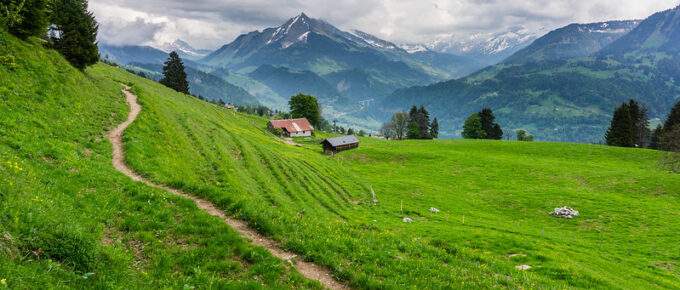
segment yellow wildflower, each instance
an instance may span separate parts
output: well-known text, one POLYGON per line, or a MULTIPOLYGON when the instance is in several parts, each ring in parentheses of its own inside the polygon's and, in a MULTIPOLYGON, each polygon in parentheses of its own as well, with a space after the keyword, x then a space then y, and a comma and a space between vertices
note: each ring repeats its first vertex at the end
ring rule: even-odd
POLYGON ((4 279, 0 279, 0 285, 5 285, 6 283, 6 278, 2 278, 4 279))

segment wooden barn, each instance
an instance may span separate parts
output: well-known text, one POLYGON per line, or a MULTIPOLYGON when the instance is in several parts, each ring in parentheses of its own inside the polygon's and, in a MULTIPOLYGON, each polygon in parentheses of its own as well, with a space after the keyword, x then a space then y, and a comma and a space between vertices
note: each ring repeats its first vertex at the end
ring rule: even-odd
POLYGON ((279 128, 283 129, 285 136, 290 137, 307 137, 311 136, 314 129, 305 117, 299 119, 277 120, 273 120, 268 123, 268 128, 270 129, 279 128))
POLYGON ((320 144, 323 144, 323 149, 324 153, 329 154, 334 154, 343 151, 358 148, 359 146, 359 141, 355 135, 344 136, 331 138, 325 140, 320 144))

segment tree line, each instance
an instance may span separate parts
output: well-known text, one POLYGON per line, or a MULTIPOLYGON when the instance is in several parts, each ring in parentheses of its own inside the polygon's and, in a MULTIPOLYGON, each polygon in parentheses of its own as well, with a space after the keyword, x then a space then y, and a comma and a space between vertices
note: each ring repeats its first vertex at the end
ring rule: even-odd
POLYGON ((638 104, 636 101, 631 99, 626 103, 622 103, 619 107, 615 108, 610 125, 605 135, 606 144, 610 146, 645 148, 678 152, 680 148, 676 140, 680 134, 680 101, 671 110, 664 124, 660 124, 653 130, 649 130, 649 121, 648 112, 646 106, 638 104))
POLYGON ((610 126, 605 135, 607 145, 612 146, 646 148, 670 152, 662 158, 661 163, 666 167, 675 172, 680 172, 680 134, 680 102, 675 104, 664 123, 659 125, 653 130, 649 130, 649 120, 646 107, 644 105, 640 106, 637 102, 631 99, 628 103, 623 103, 618 107, 614 111, 610 126))
POLYGON ((420 109, 414 105, 408 113, 404 112, 397 112, 392 116, 390 121, 383 124, 380 130, 380 134, 386 138, 389 139, 403 140, 405 137, 409 139, 434 139, 438 138, 439 132, 439 127, 438 120, 436 117, 430 122, 429 112, 421 104, 420 109))
POLYGON ((30 37, 40 37, 47 40, 47 47, 57 50, 75 67, 82 70, 100 60, 96 40, 98 29, 97 23, 92 13, 88 11, 88 0, 3 0, 0 4, 0 28, 24 40, 30 37))

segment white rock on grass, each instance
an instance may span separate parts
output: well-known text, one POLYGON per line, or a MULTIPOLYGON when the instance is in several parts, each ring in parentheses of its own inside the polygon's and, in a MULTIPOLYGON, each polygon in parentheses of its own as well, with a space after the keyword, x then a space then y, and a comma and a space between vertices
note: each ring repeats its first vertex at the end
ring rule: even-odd
POLYGON ((430 210, 431 213, 438 213, 440 212, 437 208, 431 207, 430 210))
POLYGON ((412 223, 412 219, 411 219, 407 217, 405 217, 404 219, 403 217, 403 222, 406 223, 412 223))
POLYGON ((532 268, 531 266, 527 265, 519 265, 515 266, 516 269, 523 270, 528 270, 532 268))
POLYGON ((549 215, 554 215, 562 218, 571 219, 574 217, 579 215, 579 212, 567 206, 560 208, 555 208, 554 211, 550 212, 549 211, 549 215))

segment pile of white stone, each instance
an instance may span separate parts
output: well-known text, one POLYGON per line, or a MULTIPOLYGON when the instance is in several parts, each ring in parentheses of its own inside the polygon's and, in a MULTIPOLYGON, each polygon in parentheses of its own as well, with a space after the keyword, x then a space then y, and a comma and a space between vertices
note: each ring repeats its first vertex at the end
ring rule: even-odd
POLYGON ((571 219, 574 217, 579 215, 579 212, 567 206, 560 208, 555 208, 554 211, 550 212, 549 215, 554 215, 558 217, 569 219, 571 219))

